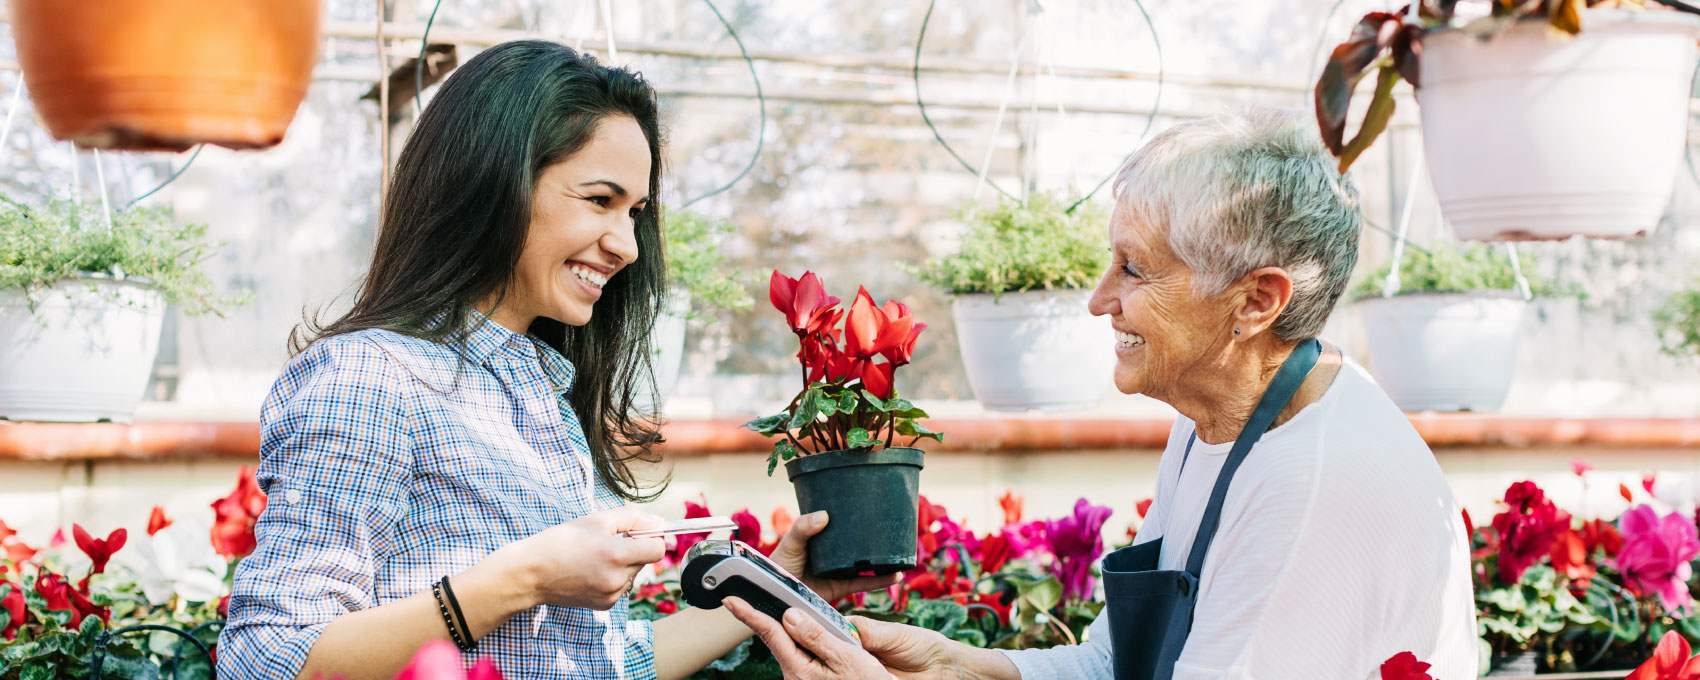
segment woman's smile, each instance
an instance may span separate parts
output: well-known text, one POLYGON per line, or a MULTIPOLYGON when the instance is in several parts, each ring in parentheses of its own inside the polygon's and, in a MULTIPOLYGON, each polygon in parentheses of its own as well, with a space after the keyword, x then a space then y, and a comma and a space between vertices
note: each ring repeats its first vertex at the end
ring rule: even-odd
POLYGON ((585 263, 576 261, 567 261, 564 266, 575 284, 592 303, 598 300, 612 273, 585 263))

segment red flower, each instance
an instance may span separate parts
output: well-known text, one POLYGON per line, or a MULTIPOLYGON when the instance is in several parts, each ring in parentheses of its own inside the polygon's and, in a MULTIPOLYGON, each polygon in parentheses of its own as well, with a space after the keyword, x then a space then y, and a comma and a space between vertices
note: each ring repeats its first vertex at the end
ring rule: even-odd
POLYGON ((1509 509, 1496 515, 1492 523, 1500 541, 1498 568, 1500 582, 1513 585, 1519 580, 1524 571, 1549 553, 1556 536, 1569 526, 1568 516, 1563 516, 1537 485, 1530 481, 1522 481, 1509 486, 1503 499, 1509 509))
POLYGON ((811 335, 820 333, 835 324, 837 318, 834 308, 840 302, 838 298, 827 295, 818 276, 811 272, 805 272, 800 279, 792 279, 774 270, 770 278, 770 301, 776 309, 785 315, 788 323, 794 332, 800 335, 811 335))
POLYGON ((1657 646, 1653 655, 1627 676, 1624 680, 1700 680, 1700 656, 1689 657, 1691 650, 1688 641, 1680 634, 1673 630, 1665 633, 1657 646))
POLYGON ((882 309, 888 320, 888 328, 882 335, 890 334, 894 336, 904 328, 909 328, 902 338, 894 338, 895 342, 880 353, 895 367, 908 364, 912 358, 919 335, 925 330, 927 324, 914 322, 907 306, 897 300, 888 300, 882 309))
POLYGON ((1139 518, 1144 519, 1153 503, 1154 499, 1150 498, 1146 498, 1136 503, 1136 511, 1139 518))
POLYGON ((71 617, 65 627, 75 630, 80 624, 83 615, 72 602, 71 593, 75 591, 59 574, 43 571, 38 577, 34 585, 36 591, 45 601, 46 609, 50 611, 62 611, 69 612, 71 617))
POLYGON ((1591 551, 1582 535, 1566 527, 1553 541, 1551 555, 1552 567, 1559 575, 1572 581, 1572 590, 1584 589, 1596 573, 1596 568, 1591 559, 1591 551))
POLYGON ((1596 548, 1603 549, 1606 558, 1615 557, 1622 549, 1624 542, 1623 536, 1613 523, 1598 519, 1594 519, 1583 523, 1581 530, 1581 535, 1587 551, 1591 555, 1596 548))
POLYGON ((770 554, 777 546, 777 541, 770 543, 763 543, 761 526, 758 519, 746 509, 737 512, 729 518, 738 525, 732 538, 756 548, 764 554, 770 554))
POLYGON ((0 521, 0 559, 5 559, 17 563, 23 563, 33 558, 37 551, 16 537, 16 532, 6 525, 4 521, 0 521))
POLYGON ((155 535, 158 531, 171 525, 174 522, 166 516, 161 506, 155 505, 151 510, 147 525, 146 532, 149 536, 155 535))
POLYGON ((672 600, 660 600, 655 603, 657 612, 669 615, 678 612, 678 604, 672 600))
POLYGON ((0 631, 0 636, 7 640, 15 639, 16 633, 25 622, 26 608, 26 599, 21 586, 0 580, 0 587, 7 590, 6 594, 0 598, 0 611, 4 611, 8 617, 7 622, 0 631))
POLYGON ((906 315, 900 320, 891 319, 885 311, 876 305, 864 287, 860 287, 846 317, 845 336, 846 352, 860 359, 870 359, 894 347, 907 339, 914 322, 913 317, 906 315))
POLYGON ((1435 680, 1426 672, 1431 668, 1431 664, 1420 661, 1411 651, 1403 651, 1389 658, 1380 667, 1380 680, 1435 680))
POLYGON ((89 599, 86 589, 86 579, 82 589, 73 588, 68 590, 68 596, 77 614, 76 618, 80 621, 83 617, 97 617, 105 624, 110 624, 110 612, 108 608, 98 606, 89 599))
POLYGON ((973 592, 973 582, 959 575, 959 565, 952 563, 946 567, 942 574, 928 572, 915 577, 906 584, 906 589, 923 598, 930 599, 949 598, 956 599, 957 595, 965 596, 960 599, 966 602, 966 595, 973 592))
POLYGON ((220 617, 223 618, 228 619, 229 613, 230 594, 225 594, 220 599, 217 606, 217 611, 220 617))
POLYGON ((885 364, 867 364, 861 374, 861 382, 865 390, 871 394, 881 399, 889 399, 894 393, 894 365, 887 363, 885 364))
POLYGON ((980 541, 978 559, 982 572, 988 574, 997 573, 1008 562, 1012 555, 1011 546, 1007 538, 999 533, 987 537, 980 541))
POLYGON ((1471 516, 1466 508, 1461 508, 1461 515, 1466 531, 1466 537, 1467 543, 1473 544, 1475 533, 1475 528, 1471 516))
POLYGON ((215 521, 211 530, 211 541, 214 550, 228 559, 237 559, 252 553, 256 546, 254 531, 255 523, 267 504, 266 496, 258 487, 251 469, 243 465, 239 472, 237 485, 230 494, 213 502, 211 506, 215 513, 215 521))
POLYGON ((1656 473, 1646 473, 1642 479, 1642 486, 1650 496, 1654 494, 1654 487, 1656 483, 1656 473))
POLYGON ((106 539, 95 539, 79 524, 73 523, 73 534, 77 547, 91 559, 93 565, 90 574, 102 574, 111 557, 123 547, 127 539, 127 531, 122 528, 114 529, 106 539))
MULTIPOLYGON (((1010 618, 1011 606, 1003 601, 1003 596, 999 593, 979 593, 971 600, 970 604, 981 605, 990 609, 1000 626, 1008 623, 1010 618)), ((976 608, 970 610, 970 616, 987 613, 985 611, 976 608)))
POLYGON ((998 502, 1003 512, 1004 526, 1016 524, 1021 521, 1024 508, 1024 501, 1022 497, 1014 494, 1012 490, 1007 490, 999 497, 998 502))
MULTIPOLYGON (((674 537, 674 547, 667 551, 665 561, 670 564, 676 564, 682 562, 686 554, 695 544, 704 540, 704 534, 681 534, 674 537)), ((708 517, 712 515, 706 505, 706 501, 699 503, 686 500, 684 519, 691 519, 708 517)))
POLYGON ((1620 482, 1619 487, 1620 495, 1628 502, 1633 502, 1633 495, 1630 489, 1624 484, 1620 482))

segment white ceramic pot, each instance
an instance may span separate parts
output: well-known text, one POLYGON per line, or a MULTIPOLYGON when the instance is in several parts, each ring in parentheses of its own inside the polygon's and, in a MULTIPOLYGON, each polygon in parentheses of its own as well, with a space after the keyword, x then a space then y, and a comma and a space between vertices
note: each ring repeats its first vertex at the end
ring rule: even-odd
POLYGON ((684 352, 688 318, 691 306, 689 295, 682 292, 674 292, 668 299, 666 306, 657 317, 651 332, 651 365, 656 387, 656 403, 652 403, 640 392, 638 403, 639 411, 655 412, 664 407, 668 397, 677 384, 681 371, 684 352))
POLYGON ((984 408, 999 411, 1090 409, 1100 402, 1113 378, 1114 356, 1112 333, 1105 321, 1091 317, 1086 307, 1091 291, 1070 290, 958 296, 953 303, 953 314, 962 358, 973 392, 984 408))
POLYGON ((1420 294, 1360 300, 1357 304, 1366 330, 1373 376, 1399 407, 1407 411, 1495 411, 1503 405, 1514 375, 1522 322, 1528 303, 1510 294, 1475 293, 1467 294, 1420 294))
POLYGON ((1488 42, 1458 30, 1432 32, 1424 39, 1418 98, 1427 166, 1442 212, 1461 240, 1545 240, 1577 235, 1612 238, 1641 236, 1653 229, 1667 206, 1685 149, 1690 81, 1695 65, 1700 18, 1676 12, 1594 9, 1583 12, 1582 31, 1573 37, 1552 31, 1544 21, 1523 21, 1488 42))
POLYGON ((13 420, 88 422, 97 421, 127 422, 143 396, 157 352, 165 307, 159 292, 139 282, 91 278, 61 281, 36 295, 36 309, 32 312, 21 290, 0 290, 0 417, 13 420))

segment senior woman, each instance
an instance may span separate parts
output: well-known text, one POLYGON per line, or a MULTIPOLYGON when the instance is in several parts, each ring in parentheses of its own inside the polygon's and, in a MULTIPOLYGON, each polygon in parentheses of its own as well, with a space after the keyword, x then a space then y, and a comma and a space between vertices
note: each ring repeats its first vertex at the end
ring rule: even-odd
POLYGON ((1433 678, 1476 678, 1477 652, 1467 545, 1459 511, 1428 446, 1369 376, 1334 348, 1317 340, 1354 267, 1361 224, 1355 191, 1301 119, 1273 112, 1248 112, 1176 125, 1142 148, 1120 171, 1109 232, 1113 259, 1089 304, 1114 329, 1117 388, 1163 400, 1179 412, 1159 467, 1156 498, 1135 545, 1107 556, 1103 565, 1107 605, 1080 645, 1011 652, 969 648, 922 629, 858 619, 863 649, 839 643, 804 621, 777 623, 737 601, 729 606, 772 647, 789 677, 963 677, 1043 679, 1252 678, 1354 679, 1372 677, 1384 661, 1406 650, 1432 665, 1433 678))

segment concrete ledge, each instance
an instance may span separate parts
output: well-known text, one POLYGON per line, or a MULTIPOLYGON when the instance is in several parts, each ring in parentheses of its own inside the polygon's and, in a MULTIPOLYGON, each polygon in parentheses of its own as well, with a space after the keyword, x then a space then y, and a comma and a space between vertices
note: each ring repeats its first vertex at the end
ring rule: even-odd
MULTIPOLYGON (((201 459, 256 460, 260 437, 256 422, 143 422, 128 424, 65 424, 0 422, 0 460, 67 461, 146 459, 201 459)), ((1467 414, 1412 414, 1411 421, 1432 447, 1521 448, 1583 447, 1604 448, 1700 448, 1700 419, 1574 419, 1513 417, 1467 414)), ((947 434, 944 445, 923 442, 928 450, 946 452, 996 452, 1154 449, 1163 447, 1171 425, 1167 419, 1086 419, 1012 416, 932 420, 928 426, 947 434)), ((663 429, 668 441, 661 450, 671 456, 764 452, 771 447, 769 440, 741 428, 740 419, 674 420, 663 429)))

